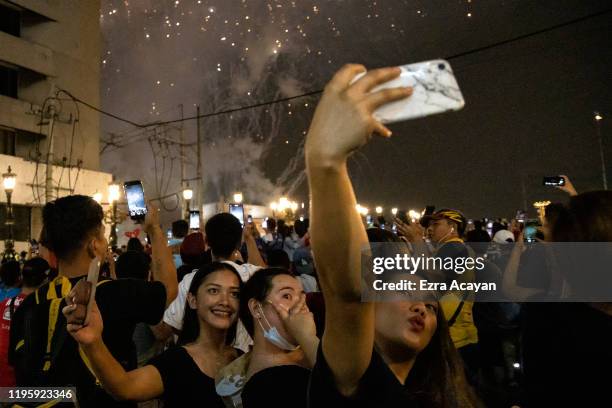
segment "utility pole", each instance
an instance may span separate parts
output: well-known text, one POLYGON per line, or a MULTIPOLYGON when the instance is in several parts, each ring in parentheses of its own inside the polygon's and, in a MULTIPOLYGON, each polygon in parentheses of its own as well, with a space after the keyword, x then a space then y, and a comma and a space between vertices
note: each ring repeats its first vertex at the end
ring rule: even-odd
POLYGON ((54 131, 54 125, 56 113, 55 105, 51 104, 50 103, 49 108, 50 120, 48 129, 48 148, 46 162, 46 169, 45 192, 45 200, 47 203, 53 200, 53 172, 54 150, 54 139, 53 135, 54 131))
POLYGON ((598 138, 600 153, 600 158, 602 171, 603 189, 606 190, 608 189, 607 184, 607 174, 605 160, 604 150, 603 143, 603 139, 601 131, 601 122, 603 118, 602 115, 596 112, 594 117, 596 130, 598 138))
POLYGON ((202 206, 204 202, 204 185, 202 176, 202 169, 201 146, 202 142, 201 138, 200 115, 200 108, 197 104, 196 112, 197 120, 196 118, 197 132, 197 145, 196 149, 197 153, 197 197, 196 202, 200 211, 202 206))
MULTIPOLYGON (((179 105, 181 119, 180 134, 180 154, 181 176, 181 189, 184 189, 184 185, 186 177, 185 167, 184 144, 184 113, 183 104, 179 105)), ((183 214, 190 209, 186 207, 186 201, 183 200, 181 208, 182 209, 181 214, 183 214)))
POLYGON ((523 205, 523 211, 528 211, 527 198, 527 192, 525 182, 526 174, 521 174, 521 190, 523 205))

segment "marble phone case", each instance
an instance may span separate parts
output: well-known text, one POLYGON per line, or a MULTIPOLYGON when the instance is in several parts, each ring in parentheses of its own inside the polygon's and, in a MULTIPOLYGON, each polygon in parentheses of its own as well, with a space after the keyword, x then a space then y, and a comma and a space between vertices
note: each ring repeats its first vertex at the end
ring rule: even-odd
MULTIPOLYGON (((374 117, 381 122, 387 124, 449 111, 456 111, 464 107, 465 102, 451 68, 448 62, 440 59, 400 66, 402 72, 398 78, 374 88, 372 92, 387 88, 412 86, 414 89, 412 97, 385 105, 374 112, 374 117)), ((360 74, 355 81, 361 76, 360 74)))

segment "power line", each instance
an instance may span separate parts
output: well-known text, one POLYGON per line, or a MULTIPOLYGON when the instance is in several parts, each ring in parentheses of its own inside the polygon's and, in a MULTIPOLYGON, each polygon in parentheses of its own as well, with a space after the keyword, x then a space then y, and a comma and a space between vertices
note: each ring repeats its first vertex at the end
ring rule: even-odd
MULTIPOLYGON (((76 97, 69 92, 62 89, 63 92, 69 96, 75 101, 84 105, 104 115, 129 124, 138 128, 145 128, 170 124, 217 116, 248 110, 301 98, 312 96, 322 93, 322 89, 316 90, 293 96, 275 100, 230 109, 187 117, 173 120, 152 122, 141 124, 105 111, 88 103, 76 97)), ((546 33, 611 13, 612 9, 606 10, 594 13, 529 33, 466 51, 444 58, 447 60, 451 60, 477 53, 542 34, 546 33)))

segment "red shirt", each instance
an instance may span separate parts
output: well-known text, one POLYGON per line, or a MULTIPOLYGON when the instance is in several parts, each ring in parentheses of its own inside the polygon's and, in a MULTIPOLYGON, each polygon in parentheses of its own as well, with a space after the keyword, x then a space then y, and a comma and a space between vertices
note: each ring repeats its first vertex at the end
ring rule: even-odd
POLYGON ((16 385, 14 371, 12 367, 8 363, 8 356, 9 338, 11 319, 11 305, 14 298, 14 304, 12 305, 13 313, 27 296, 21 293, 13 298, 9 298, 0 303, 0 387, 13 387, 16 385))

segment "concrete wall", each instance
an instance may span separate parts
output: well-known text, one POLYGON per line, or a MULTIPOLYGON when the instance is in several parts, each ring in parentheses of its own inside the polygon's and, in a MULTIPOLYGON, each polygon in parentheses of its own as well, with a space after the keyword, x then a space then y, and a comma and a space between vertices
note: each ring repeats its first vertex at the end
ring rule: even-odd
MULTIPOLYGON (((20 79, 18 94, 19 101, 8 102, 1 97, 0 112, 7 106, 11 113, 0 113, 0 126, 42 133, 47 141, 48 126, 38 126, 39 117, 31 113, 40 109, 47 97, 54 95, 57 88, 65 89, 79 98, 95 106, 100 106, 100 63, 101 37, 99 23, 100 0, 64 0, 60 1, 42 0, 12 0, 11 3, 23 8, 21 37, 17 38, 0 32, 0 60, 19 67, 20 79)), ((68 99, 56 104, 58 116, 54 126, 54 148, 56 163, 61 163, 64 157, 74 165, 81 159, 85 169, 99 170, 100 114, 83 106, 78 107, 68 99), (78 122, 73 121, 78 116, 78 122)), ((40 149, 45 154, 49 144, 43 142, 40 149)))
MULTIPOLYGON (((45 203, 44 190, 46 166, 41 164, 37 167, 35 163, 14 156, 0 155, 0 174, 5 173, 10 164, 13 173, 17 174, 17 183, 12 195, 12 203, 33 206, 31 221, 31 233, 33 238, 38 238, 42 224, 40 210, 45 203), (36 173, 38 173, 38 181, 36 181, 36 173)), ((107 195, 108 185, 112 180, 111 174, 89 170, 82 170, 77 174, 77 169, 70 172, 65 168, 62 174, 62 168, 54 165, 54 186, 59 187, 54 190, 54 197, 68 196, 73 188, 75 194, 80 194, 92 196, 97 191, 107 195)), ((6 198, 3 190, 0 186, 0 202, 6 202, 6 198)))

